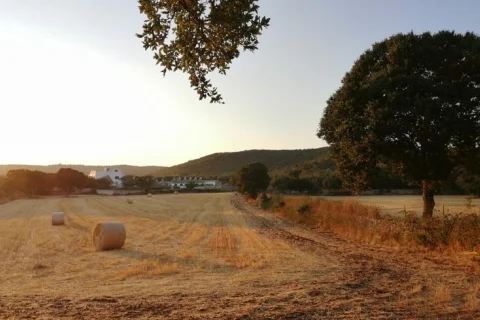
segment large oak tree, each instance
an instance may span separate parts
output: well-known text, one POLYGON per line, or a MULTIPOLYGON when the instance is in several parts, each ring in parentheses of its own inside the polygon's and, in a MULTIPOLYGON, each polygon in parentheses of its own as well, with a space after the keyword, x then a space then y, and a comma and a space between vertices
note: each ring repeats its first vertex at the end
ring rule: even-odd
POLYGON ((233 60, 240 56, 240 49, 251 51, 256 51, 258 43, 258 37, 264 28, 269 26, 269 18, 258 16, 258 0, 139 0, 139 9, 146 17, 143 27, 143 32, 137 35, 142 41, 145 50, 152 50, 157 64, 163 66, 164 77, 167 71, 181 71, 188 74, 191 86, 196 90, 201 100, 209 97, 211 103, 222 103, 222 97, 206 76, 211 72, 217 71, 221 74, 225 74, 233 60))
POLYGON ((370 178, 378 172, 379 166, 386 167, 409 181, 422 183, 424 204, 423 217, 433 216, 435 184, 443 182, 457 165, 461 165, 468 168, 479 167, 480 125, 480 38, 472 33, 460 34, 448 31, 441 31, 434 34, 398 34, 376 44, 363 53, 343 79, 341 86, 329 99, 317 133, 318 137, 325 139, 331 145, 331 153, 345 182, 356 189, 366 188, 370 178))

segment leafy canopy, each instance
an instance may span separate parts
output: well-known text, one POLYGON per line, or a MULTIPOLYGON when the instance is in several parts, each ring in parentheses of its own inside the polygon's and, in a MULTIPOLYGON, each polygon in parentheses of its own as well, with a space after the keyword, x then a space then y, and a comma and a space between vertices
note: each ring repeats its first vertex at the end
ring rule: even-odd
POLYGON ((412 33, 395 35, 374 45, 363 53, 343 79, 342 85, 329 99, 317 133, 318 137, 326 140, 331 145, 331 153, 345 182, 356 189, 366 188, 369 177, 378 172, 380 164, 409 181, 444 181, 456 165, 478 165, 480 141, 480 38, 472 33, 461 34, 447 31, 442 31, 435 34, 425 33, 418 35, 412 33))
POLYGON ((136 36, 142 39, 144 49, 154 51, 154 58, 156 62, 164 67, 162 71, 165 77, 167 71, 180 71, 189 74, 190 84, 197 92, 201 100, 209 97, 211 103, 222 103, 222 97, 207 77, 208 73, 215 71, 225 75, 232 61, 240 55, 239 47, 252 52, 257 49, 258 37, 263 29, 268 27, 270 19, 258 15, 258 0, 139 0, 140 13, 145 14, 147 18, 144 23, 142 33, 136 36))
POLYGON ((252 198, 256 198, 259 193, 265 191, 269 185, 270 181, 270 177, 268 173, 268 168, 264 164, 256 162, 246 165, 240 168, 237 172, 235 176, 235 183, 239 192, 246 195, 250 196, 252 198))
POLYGON ((81 188, 85 187, 88 182, 88 177, 83 173, 79 171, 69 168, 60 168, 56 174, 57 183, 60 188, 67 192, 72 192, 76 188, 81 188))

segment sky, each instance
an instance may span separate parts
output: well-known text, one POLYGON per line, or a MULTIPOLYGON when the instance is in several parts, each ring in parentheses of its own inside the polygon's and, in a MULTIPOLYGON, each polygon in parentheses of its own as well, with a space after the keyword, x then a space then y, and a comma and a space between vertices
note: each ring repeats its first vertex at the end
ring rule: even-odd
POLYGON ((212 81, 223 96, 225 105, 210 104, 208 100, 199 101, 184 73, 168 73, 164 78, 152 57, 154 53, 145 50, 135 34, 141 32, 144 18, 139 12, 136 0, 0 0, 0 164, 59 164, 111 165, 116 164, 171 166, 216 152, 228 152, 255 149, 299 149, 323 147, 327 145, 315 135, 328 98, 341 84, 341 80, 362 52, 373 44, 399 32, 434 32, 445 29, 461 32, 472 31, 480 35, 480 0, 404 0, 400 1, 370 0, 259 0, 260 14, 271 18, 270 26, 260 37, 259 49, 254 53, 244 52, 235 60, 226 76, 212 75, 212 81))

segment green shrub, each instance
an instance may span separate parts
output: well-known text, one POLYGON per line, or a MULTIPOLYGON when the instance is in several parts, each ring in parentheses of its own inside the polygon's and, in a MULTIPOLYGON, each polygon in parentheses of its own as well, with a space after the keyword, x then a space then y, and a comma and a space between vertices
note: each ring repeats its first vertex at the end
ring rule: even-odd
POLYGON ((259 193, 256 199, 256 202, 257 206, 264 210, 268 210, 271 209, 272 203, 272 199, 268 197, 268 195, 267 194, 262 192, 263 193, 259 193))

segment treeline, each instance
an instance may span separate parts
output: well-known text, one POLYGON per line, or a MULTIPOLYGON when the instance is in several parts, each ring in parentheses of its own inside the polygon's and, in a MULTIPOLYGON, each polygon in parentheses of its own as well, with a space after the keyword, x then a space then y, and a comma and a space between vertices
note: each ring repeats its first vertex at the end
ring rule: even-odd
MULTIPOLYGON (((64 164, 46 165, 15 165, 9 164, 7 165, 0 165, 0 176, 5 176, 8 171, 15 170, 24 169, 32 171, 39 171, 47 173, 55 173, 59 170, 63 168, 68 168, 88 174, 91 170, 100 171, 104 170, 105 166, 93 165, 64 164)), ((160 166, 140 166, 117 164, 113 164, 106 166, 108 167, 115 168, 121 170, 122 174, 127 175, 148 175, 165 168, 166 167, 160 166)))
MULTIPOLYGON (((47 195, 55 193, 71 193, 76 190, 85 188, 96 189, 108 189, 113 185, 109 177, 98 179, 90 178, 82 172, 69 168, 61 168, 55 173, 47 173, 37 170, 20 169, 8 171, 4 177, 0 176, 0 198, 17 197, 30 197, 40 195, 47 195)), ((327 156, 318 159, 270 171, 271 181, 269 186, 283 193, 291 191, 309 193, 318 193, 324 190, 335 191, 345 190, 342 180, 337 171, 334 162, 327 156)), ((458 167, 445 182, 436 186, 436 193, 453 194, 480 194, 480 174, 473 175, 458 167)), ((370 189, 384 190, 395 189, 420 189, 420 185, 410 184, 395 176, 383 168, 370 182, 370 189)), ((172 176, 155 177, 151 175, 139 176, 127 175, 122 178, 123 188, 128 189, 139 189, 162 188, 155 181, 169 181, 178 177, 172 176)), ((203 180, 219 180, 223 183, 230 183, 235 185, 233 177, 228 175, 218 176, 204 175, 203 180)))
POLYGON ((155 178, 151 175, 140 176, 130 175, 126 175, 121 178, 122 182, 122 187, 126 189, 137 189, 135 188, 146 189, 150 188, 155 185, 154 184, 155 182, 155 178))
POLYGON ((47 173, 36 170, 21 169, 8 171, 4 177, 0 177, 0 196, 5 197, 11 197, 20 196, 31 197, 39 195, 47 195, 51 194, 55 191, 69 194, 76 190, 84 188, 109 188, 111 185, 111 181, 109 178, 95 179, 91 178, 79 171, 69 168, 61 168, 55 173, 47 173))
MULTIPOLYGON (((270 186, 282 192, 293 191, 311 193, 321 192, 323 190, 341 190, 345 189, 341 178, 336 169, 335 164, 328 155, 321 158, 314 160, 271 171, 272 179, 270 186)), ((444 183, 436 185, 436 192, 447 194, 480 194, 480 174, 474 175, 465 171, 463 168, 459 167, 453 171, 449 177, 444 183)), ((395 176, 385 168, 382 168, 377 175, 369 181, 369 185, 370 189, 382 190, 401 189, 421 189, 420 184, 408 183, 399 177, 395 176)))
MULTIPOLYGON (((108 177, 97 179, 89 177, 84 173, 70 168, 61 168, 55 173, 48 173, 37 170, 20 169, 10 170, 4 177, 0 176, 0 198, 25 197, 30 197, 62 193, 69 194, 80 189, 107 189, 112 187, 112 180, 108 177)), ((141 189, 162 188, 156 182, 162 179, 165 181, 170 181, 177 177, 171 176, 167 176, 156 178, 151 175, 135 176, 137 175, 127 175, 122 178, 122 188, 127 189, 141 189)), ((203 180, 219 180, 223 182, 228 182, 230 176, 224 176, 220 177, 214 176, 204 176, 203 180)))

